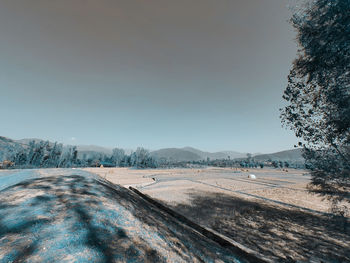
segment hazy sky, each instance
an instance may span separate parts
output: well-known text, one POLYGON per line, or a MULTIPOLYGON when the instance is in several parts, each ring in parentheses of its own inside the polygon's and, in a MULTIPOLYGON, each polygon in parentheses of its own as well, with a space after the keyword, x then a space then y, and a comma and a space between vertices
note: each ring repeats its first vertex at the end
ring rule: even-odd
POLYGON ((278 109, 283 106, 282 94, 287 82, 287 76, 296 52, 295 34, 288 21, 291 15, 287 0, 48 0, 0 0, 0 135, 16 139, 32 137, 52 140, 72 144, 92 144, 133 148, 140 145, 150 149, 191 146, 210 151, 221 150, 235 150, 245 152, 270 152, 292 148, 296 140, 293 134, 281 127, 278 109))

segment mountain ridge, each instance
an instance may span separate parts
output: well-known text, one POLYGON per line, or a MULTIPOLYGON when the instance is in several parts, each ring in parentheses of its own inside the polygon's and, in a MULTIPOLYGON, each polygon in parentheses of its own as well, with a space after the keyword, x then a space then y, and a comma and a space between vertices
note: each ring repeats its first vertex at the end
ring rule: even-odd
POLYGON ((260 161, 265 161, 271 159, 271 160, 282 161, 292 160, 295 161, 303 161, 304 159, 302 156, 302 149, 300 148, 295 148, 297 149, 293 149, 281 151, 273 153, 256 155, 257 156, 253 156, 254 159, 260 161))

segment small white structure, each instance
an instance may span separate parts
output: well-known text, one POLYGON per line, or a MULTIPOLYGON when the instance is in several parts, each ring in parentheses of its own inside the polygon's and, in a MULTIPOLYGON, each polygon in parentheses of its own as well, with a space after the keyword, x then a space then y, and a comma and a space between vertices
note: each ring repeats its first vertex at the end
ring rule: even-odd
POLYGON ((256 179, 256 176, 254 174, 250 174, 249 173, 248 178, 252 179, 256 179))

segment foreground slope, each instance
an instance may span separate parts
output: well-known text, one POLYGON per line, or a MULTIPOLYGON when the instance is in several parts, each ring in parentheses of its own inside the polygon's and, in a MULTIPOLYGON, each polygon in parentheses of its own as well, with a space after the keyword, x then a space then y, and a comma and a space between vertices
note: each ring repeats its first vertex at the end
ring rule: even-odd
POLYGON ((110 183, 97 176, 79 170, 59 169, 23 171, 17 173, 0 173, 0 262, 138 262, 238 262, 236 257, 229 251, 180 224, 174 219, 164 214, 125 188, 110 183))

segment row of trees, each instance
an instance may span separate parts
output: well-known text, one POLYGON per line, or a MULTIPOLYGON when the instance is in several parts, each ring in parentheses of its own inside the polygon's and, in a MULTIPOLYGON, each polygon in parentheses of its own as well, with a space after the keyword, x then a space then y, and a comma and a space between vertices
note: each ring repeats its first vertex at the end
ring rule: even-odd
POLYGON ((301 169, 305 168, 303 161, 292 161, 270 160, 272 159, 266 160, 262 160, 260 161, 252 159, 216 159, 212 160, 208 158, 206 160, 192 161, 172 162, 168 160, 162 159, 158 160, 159 166, 164 167, 191 167, 191 165, 201 166, 226 167, 232 167, 239 168, 237 167, 246 168, 259 168, 263 169, 264 167, 281 168, 292 168, 301 169))
POLYGON ((112 156, 110 158, 110 162, 114 165, 112 166, 121 167, 127 167, 148 168, 157 168, 159 165, 158 159, 151 155, 149 151, 141 147, 138 147, 136 151, 133 152, 129 155, 127 155, 123 149, 116 148, 114 149, 113 150, 112 156))
POLYGON ((18 168, 36 168, 40 167, 45 168, 55 168, 82 167, 101 166, 99 165, 118 167, 157 168, 158 166, 158 162, 156 158, 150 155, 149 151, 140 147, 129 155, 122 149, 115 148, 112 155, 108 155, 99 153, 88 154, 84 154, 78 158, 78 151, 76 146, 69 147, 65 147, 61 144, 55 143, 51 143, 48 141, 38 141, 40 142, 31 141, 28 146, 20 149, 17 149, 10 153, 7 159, 13 163, 13 167, 18 168))
POLYGON ((190 162, 174 162, 170 160, 154 158, 146 149, 140 147, 135 151, 127 155, 124 150, 119 148, 114 148, 111 155, 96 152, 84 153, 79 153, 76 146, 69 147, 65 147, 61 144, 44 141, 37 142, 31 141, 28 146, 12 151, 8 158, 15 168, 39 168, 37 167, 48 168, 89 167, 98 167, 102 165, 106 167, 127 167, 146 168, 169 167, 187 167, 193 165, 206 165, 218 167, 237 167, 254 168, 268 166, 278 168, 288 168, 289 166, 297 168, 293 163, 278 161, 256 161, 252 158, 240 160, 225 159, 211 160, 210 159, 190 162))
POLYGON ((75 166, 79 164, 78 157, 77 159, 78 153, 76 146, 66 148, 64 149, 62 144, 55 143, 53 144, 47 141, 41 141, 39 142, 31 141, 28 146, 17 151, 11 154, 9 159, 13 162, 15 167, 22 168, 26 167, 28 168, 39 167, 43 167, 47 168, 52 167, 71 167, 75 166))

